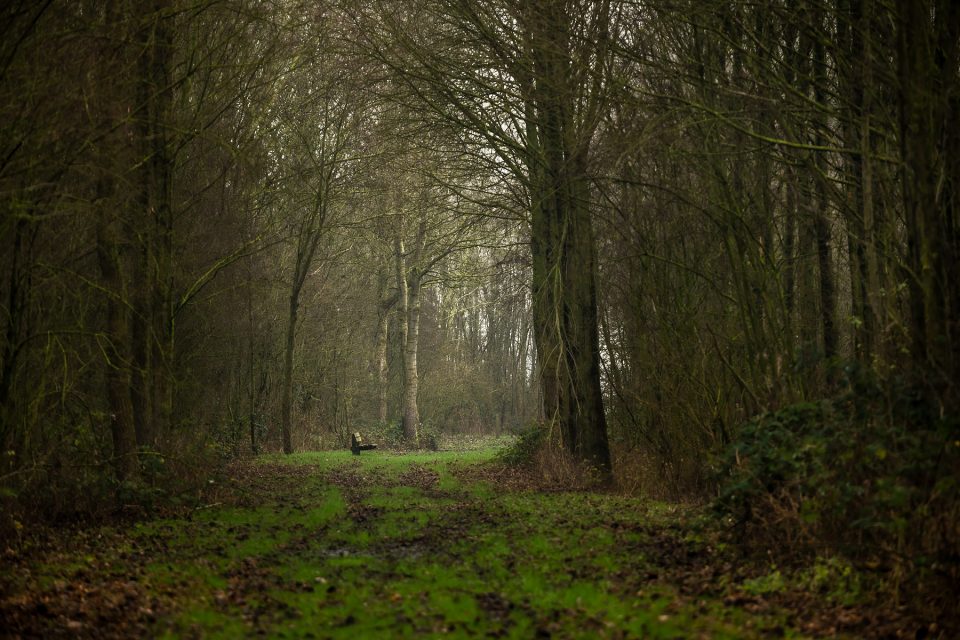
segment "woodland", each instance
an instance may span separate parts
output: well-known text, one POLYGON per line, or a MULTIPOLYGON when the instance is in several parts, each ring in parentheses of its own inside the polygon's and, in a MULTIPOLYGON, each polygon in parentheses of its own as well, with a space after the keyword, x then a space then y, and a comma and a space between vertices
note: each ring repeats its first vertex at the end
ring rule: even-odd
POLYGON ((960 628, 960 2, 945 0, 6 0, 0 10, 0 636, 364 637, 956 637, 960 628), (379 448, 351 456, 354 432, 379 448))

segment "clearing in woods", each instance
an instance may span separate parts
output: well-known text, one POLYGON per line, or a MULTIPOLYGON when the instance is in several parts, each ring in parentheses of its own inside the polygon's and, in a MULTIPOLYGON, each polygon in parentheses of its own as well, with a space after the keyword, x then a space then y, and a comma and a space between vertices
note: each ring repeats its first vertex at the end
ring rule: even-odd
POLYGON ((241 637, 370 638, 450 636, 487 637, 729 638, 883 633, 883 622, 828 597, 787 588, 779 571, 753 572, 736 562, 695 509, 601 493, 534 490, 510 469, 486 464, 492 451, 413 454, 331 452, 262 458, 231 467, 202 506, 168 518, 40 536, 6 552, 0 587, 0 634, 27 637, 241 637))

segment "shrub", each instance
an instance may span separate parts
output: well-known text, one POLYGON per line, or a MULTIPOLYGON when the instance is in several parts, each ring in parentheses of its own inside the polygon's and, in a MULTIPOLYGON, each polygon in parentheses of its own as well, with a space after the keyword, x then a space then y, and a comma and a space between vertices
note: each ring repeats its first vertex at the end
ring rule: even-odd
POLYGON ((533 424, 519 433, 517 438, 513 444, 499 453, 497 459, 508 466, 523 467, 529 467, 535 464, 537 456, 547 439, 547 429, 538 424, 533 424))
MULTIPOLYGON (((362 435, 366 441, 376 444, 380 449, 404 449, 408 446, 404 437, 402 423, 399 419, 382 423, 377 423, 373 425, 366 430, 361 430, 362 435)), ((349 440, 350 434, 347 434, 347 446, 349 446, 349 440)))
POLYGON ((742 426, 734 442, 724 452, 717 464, 719 490, 715 512, 732 524, 741 542, 765 548, 788 549, 812 554, 825 549, 890 572, 894 585, 906 578, 944 578, 948 584, 958 585, 960 550, 960 425, 956 416, 942 415, 939 408, 926 402, 919 389, 900 380, 881 381, 850 370, 841 393, 824 401, 794 405, 760 416, 742 426))

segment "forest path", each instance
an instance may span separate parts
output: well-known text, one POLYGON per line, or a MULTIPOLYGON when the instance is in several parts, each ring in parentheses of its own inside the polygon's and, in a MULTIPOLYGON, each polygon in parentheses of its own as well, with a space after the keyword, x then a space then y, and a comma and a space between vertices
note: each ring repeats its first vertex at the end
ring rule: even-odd
POLYGON ((777 572, 751 577, 716 540, 696 510, 603 493, 533 491, 511 470, 487 464, 493 452, 441 453, 400 455, 377 451, 358 456, 334 452, 263 458, 232 467, 209 504, 175 517, 142 521, 128 526, 78 531, 4 558, 13 570, 0 581, 0 633, 28 637, 234 637, 249 636, 323 638, 460 637, 717 638, 828 635, 844 626, 864 631, 864 617, 844 621, 847 609, 812 605, 809 597, 784 597, 777 572))

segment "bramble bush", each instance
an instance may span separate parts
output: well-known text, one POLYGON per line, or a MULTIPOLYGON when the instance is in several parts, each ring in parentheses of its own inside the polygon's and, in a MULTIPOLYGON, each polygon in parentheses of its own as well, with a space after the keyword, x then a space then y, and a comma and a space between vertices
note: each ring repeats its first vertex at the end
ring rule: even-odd
POLYGON ((716 465, 719 493, 715 505, 716 513, 732 525, 741 542, 762 548, 812 553, 837 553, 872 569, 886 571, 895 589, 906 581, 939 589, 936 585, 947 585, 948 592, 960 583, 960 421, 926 399, 921 388, 900 379, 883 380, 855 368, 849 368, 840 392, 834 397, 817 402, 797 404, 758 417, 742 426, 734 442, 725 450, 716 465))

